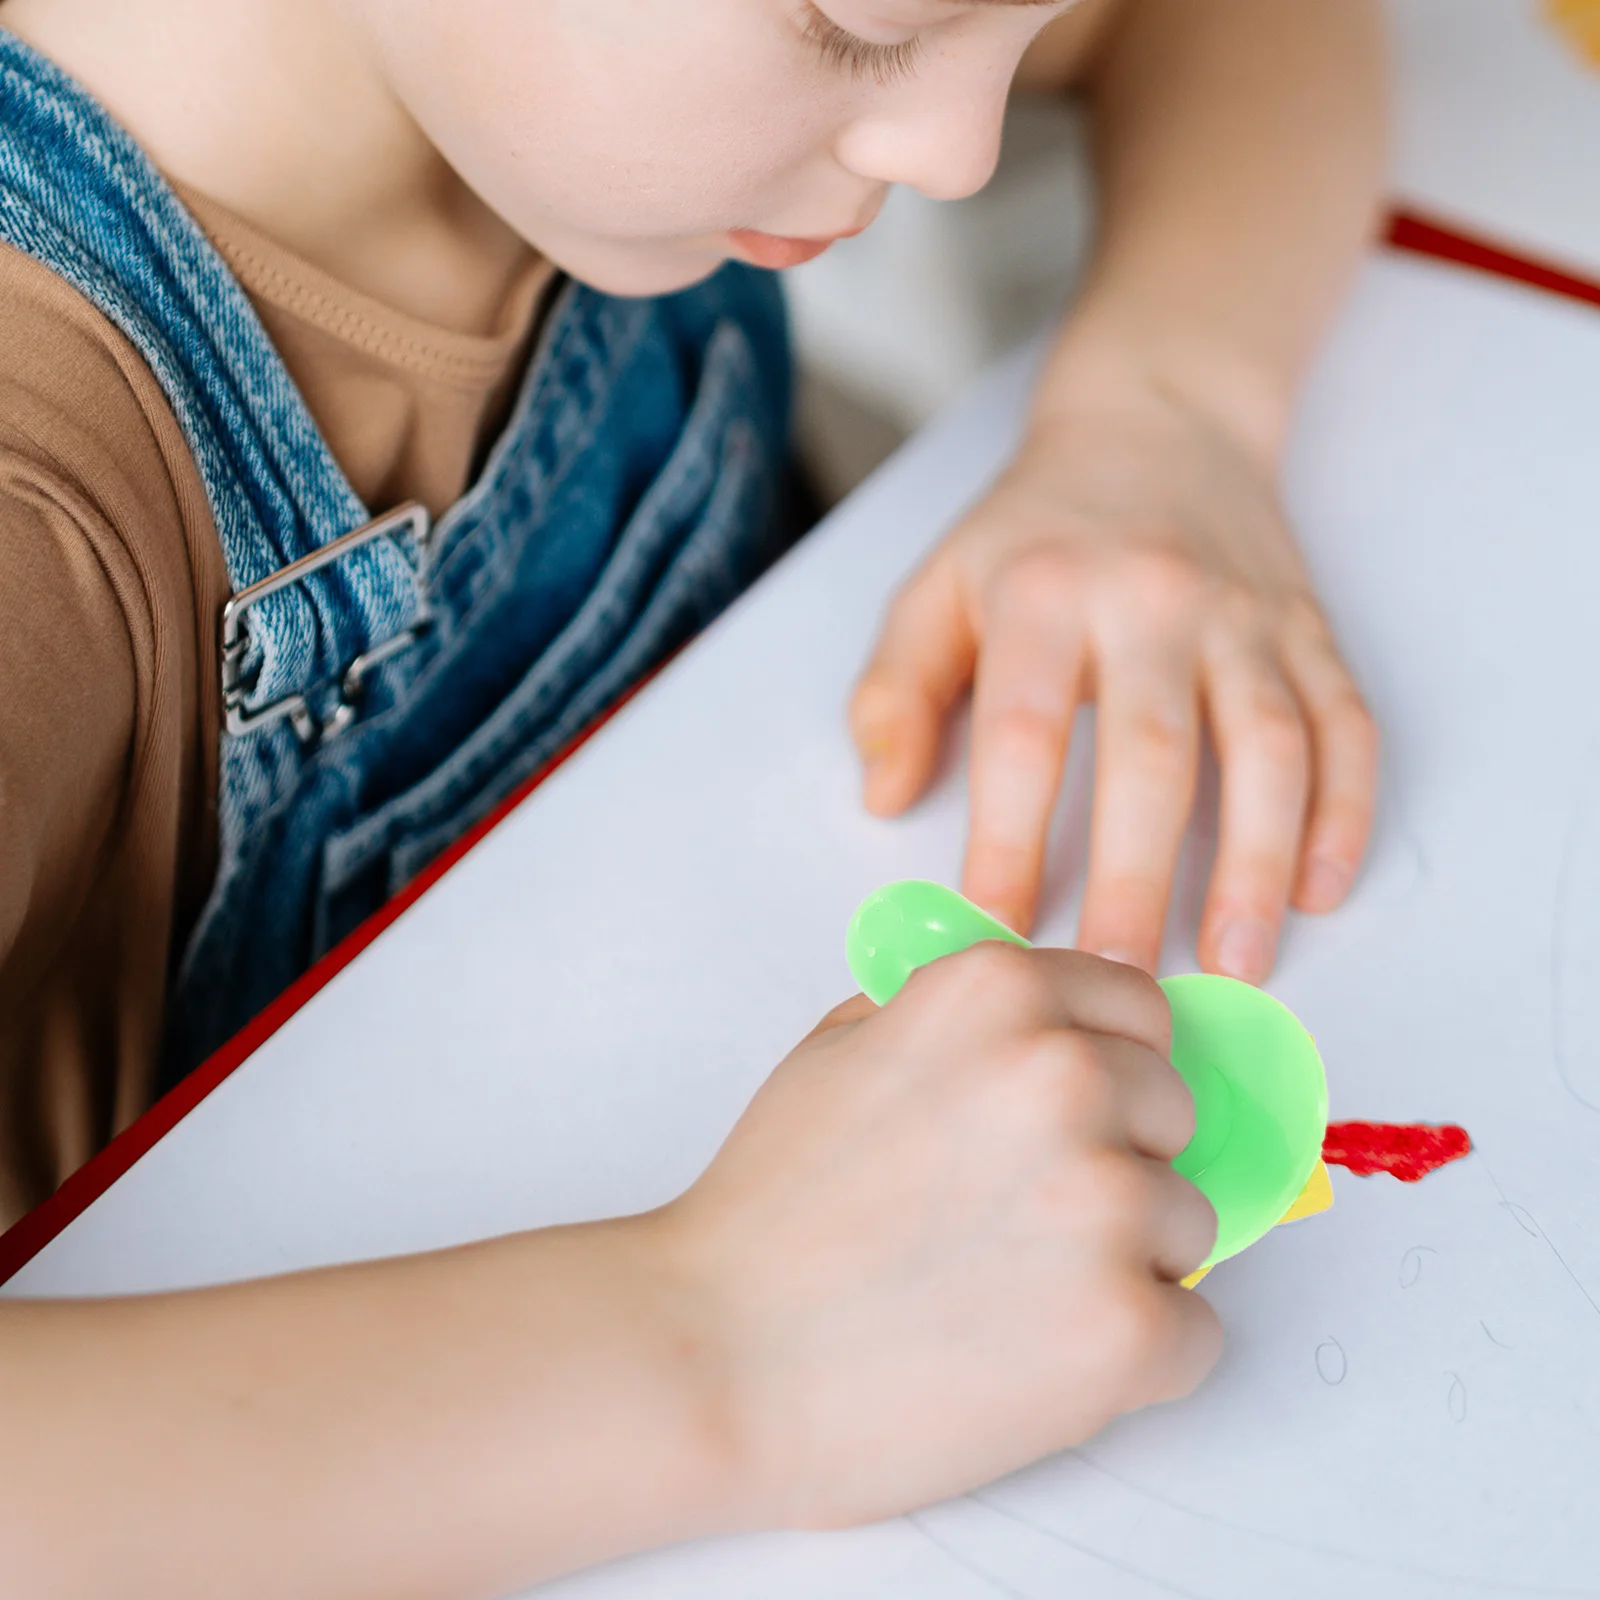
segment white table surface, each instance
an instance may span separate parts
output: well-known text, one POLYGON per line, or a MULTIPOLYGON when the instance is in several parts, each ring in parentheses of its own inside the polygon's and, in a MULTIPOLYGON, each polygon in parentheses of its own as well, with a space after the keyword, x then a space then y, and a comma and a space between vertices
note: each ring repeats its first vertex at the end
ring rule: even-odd
MULTIPOLYGON (((1221 1368, 1193 1401, 1126 1420, 1083 1449, 947 1506, 850 1535, 745 1539, 656 1555, 556 1585, 563 1597, 1141 1597, 1600 1595, 1600 1229, 1600 1063, 1590 998, 1600 952, 1600 633, 1594 621, 1600 589, 1600 316, 1565 301, 1398 257, 1371 265, 1310 390, 1293 454, 1289 496, 1323 592, 1390 739, 1383 815, 1371 867, 1346 911, 1293 926, 1274 987, 1317 1035, 1329 1067, 1334 1116, 1462 1121, 1479 1153, 1413 1188, 1337 1174, 1334 1212, 1275 1235, 1207 1280, 1230 1336, 1221 1368)), ((885 879, 954 874, 964 819, 958 769, 908 821, 879 823, 859 812, 842 702, 889 588, 1004 458, 1023 405, 1029 366, 1019 358, 915 442, 13 1281, 8 1294, 102 1293, 211 1282, 649 1207, 699 1172, 772 1063, 848 986, 841 935, 858 898, 885 879)), ((1070 939, 1084 809, 1081 750, 1064 809, 1044 934, 1070 939)), ((1173 924, 1168 966, 1187 967, 1204 845, 1195 846, 1173 924)))

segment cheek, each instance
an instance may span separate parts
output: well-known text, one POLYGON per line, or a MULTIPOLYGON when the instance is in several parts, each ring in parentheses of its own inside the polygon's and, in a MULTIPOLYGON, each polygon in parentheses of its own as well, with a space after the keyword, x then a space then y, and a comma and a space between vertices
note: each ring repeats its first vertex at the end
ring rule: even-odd
POLYGON ((580 234, 618 245, 700 237, 779 216, 825 163, 838 118, 764 36, 740 38, 765 13, 747 0, 697 0, 696 6, 608 0, 529 6, 525 0, 410 0, 411 39, 387 64, 407 108, 447 161, 501 216, 534 244, 558 255, 557 239, 580 234))

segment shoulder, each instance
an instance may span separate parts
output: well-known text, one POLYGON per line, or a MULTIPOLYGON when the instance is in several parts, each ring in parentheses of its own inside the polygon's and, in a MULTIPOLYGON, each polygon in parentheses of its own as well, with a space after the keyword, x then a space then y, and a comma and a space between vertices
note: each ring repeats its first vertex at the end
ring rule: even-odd
POLYGON ((95 810, 104 823, 128 784, 141 782, 152 758, 175 767, 186 760, 214 700, 206 661, 227 580, 200 477, 156 379, 117 329, 63 280, 13 249, 0 247, 0 496, 0 682, 0 834, 7 848, 54 836, 64 850, 85 835, 65 821, 75 795, 99 795, 95 810))
MULTIPOLYGON (((153 668, 154 658, 173 646, 190 655, 201 641, 195 637, 226 593, 226 575, 200 477, 160 386, 136 350, 100 312, 57 275, 10 247, 0 244, 0 300, 7 335, 0 343, 0 528, 8 525, 13 537, 0 537, 0 585, 16 574, 16 564, 39 552, 14 535, 24 523, 59 547, 60 560, 76 569, 80 587, 93 586, 95 568, 128 633, 137 668, 153 668)), ((41 597, 50 610, 54 592, 41 597)))
POLYGON ((7 336, 0 344, 0 448, 14 469, 32 466, 107 513, 184 513, 182 478, 194 473, 176 423, 152 374, 122 334, 93 306, 53 272, 9 246, 0 243, 0 306, 4 307, 7 336))

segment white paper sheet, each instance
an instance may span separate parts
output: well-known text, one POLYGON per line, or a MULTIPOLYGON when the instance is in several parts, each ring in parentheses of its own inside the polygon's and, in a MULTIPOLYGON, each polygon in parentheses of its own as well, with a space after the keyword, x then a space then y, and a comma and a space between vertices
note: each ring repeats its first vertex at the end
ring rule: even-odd
POLYGON ((1600 182, 1596 181, 1596 152, 1600 150, 1600 65, 1589 61, 1546 15, 1544 0, 1388 0, 1394 35, 1395 97, 1395 191, 1400 200, 1590 274, 1600 273, 1600 182))
MULTIPOLYGON (((1294 449, 1290 499, 1326 598, 1389 737, 1384 814, 1369 875, 1340 915, 1294 925, 1274 987, 1319 1037, 1336 1117, 1461 1121, 1479 1153, 1414 1187, 1335 1173, 1336 1209, 1273 1235, 1206 1281, 1230 1335, 1221 1368, 1193 1401, 1128 1419, 1085 1448, 950 1505, 852 1535, 752 1539, 661 1554, 554 1587, 563 1600, 1055 1597, 1322 1600, 1600 1594, 1600 1228, 1600 1045, 1591 998, 1600 966, 1600 477, 1600 315, 1420 261, 1384 260, 1371 266, 1311 389, 1294 449)), ((886 825, 861 815, 841 706, 887 590, 1004 456, 1023 402, 1028 366, 1017 361, 921 438, 22 1274, 10 1293, 100 1292, 211 1281, 642 1208, 673 1195, 699 1171, 769 1067, 848 986, 842 932, 857 899, 885 879, 955 873, 964 815, 957 773, 907 822, 886 825)), ((1071 937, 1082 784, 1066 802, 1046 935, 1071 937)), ((1168 966, 1188 966, 1200 848, 1174 924, 1168 966)))

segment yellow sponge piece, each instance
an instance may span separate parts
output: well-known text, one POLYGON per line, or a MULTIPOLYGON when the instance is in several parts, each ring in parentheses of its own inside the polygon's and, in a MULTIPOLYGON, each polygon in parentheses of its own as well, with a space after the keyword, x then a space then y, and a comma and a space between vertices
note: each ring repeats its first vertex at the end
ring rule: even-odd
MULTIPOLYGON (((1296 1221, 1330 1209, 1334 1198, 1329 1174, 1325 1163, 1319 1160, 1299 1195, 1281 1220, 1281 1224, 1296 1221)), ((1182 1287, 1192 1289, 1212 1270, 1206 1266, 1180 1281, 1182 1287)))
POLYGON ((1298 1197, 1280 1221, 1284 1223, 1295 1221, 1330 1209, 1333 1203, 1333 1193, 1327 1166, 1319 1159, 1298 1197))

